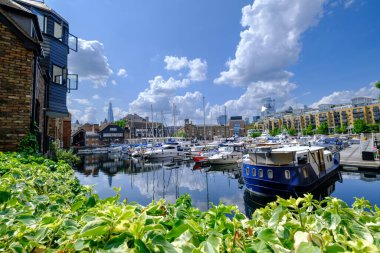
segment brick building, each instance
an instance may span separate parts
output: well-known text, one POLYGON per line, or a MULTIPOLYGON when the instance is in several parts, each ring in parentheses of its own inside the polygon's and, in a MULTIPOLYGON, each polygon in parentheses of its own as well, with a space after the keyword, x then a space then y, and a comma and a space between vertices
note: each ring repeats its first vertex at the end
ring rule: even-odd
POLYGON ((63 147, 67 147, 69 142, 71 123, 68 122, 70 118, 66 104, 66 95, 68 91, 77 89, 78 75, 67 74, 67 59, 70 49, 76 50, 77 42, 76 37, 70 34, 68 23, 57 13, 42 2, 27 0, 0 0, 0 126, 0 150, 11 151, 16 150, 21 139, 32 131, 37 135, 41 151, 44 153, 48 151, 50 140, 55 140, 63 147), (75 42, 69 46, 69 42, 75 42))

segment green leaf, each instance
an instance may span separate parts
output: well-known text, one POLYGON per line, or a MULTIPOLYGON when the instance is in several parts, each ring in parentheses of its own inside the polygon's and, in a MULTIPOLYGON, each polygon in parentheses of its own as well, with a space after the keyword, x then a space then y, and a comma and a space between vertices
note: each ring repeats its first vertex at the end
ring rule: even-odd
POLYGON ((276 234, 271 228, 267 228, 260 231, 257 237, 265 242, 268 242, 277 243, 281 245, 281 243, 276 234))
POLYGON ((11 197, 11 193, 6 191, 0 191, 0 204, 2 204, 8 201, 11 197))
POLYGON ((135 245, 137 252, 142 253, 150 253, 150 251, 146 245, 142 240, 139 239, 135 241, 135 245))
POLYGON ((166 241, 164 237, 160 235, 158 235, 154 237, 152 241, 153 244, 161 249, 166 253, 177 253, 177 251, 174 246, 167 241, 166 241))
POLYGON ((178 226, 176 226, 166 234, 165 238, 167 239, 171 239, 174 238, 174 239, 178 237, 187 230, 188 230, 188 225, 186 224, 182 224, 178 226))
POLYGON ((91 221, 84 226, 81 232, 81 236, 85 237, 92 236, 100 236, 106 234, 109 230, 108 222, 105 221, 101 219, 97 219, 93 221, 91 221))
POLYGON ((341 246, 337 244, 334 244, 326 247, 326 252, 328 253, 332 253, 345 252, 345 249, 341 246))
POLYGON ((90 245, 90 241, 88 240, 81 239, 77 240, 74 244, 74 248, 78 251, 80 251, 84 249, 89 247, 90 245))
POLYGON ((353 236, 361 238, 367 240, 368 242, 372 244, 373 242, 373 237, 367 227, 361 225, 356 222, 353 222, 353 223, 349 225, 350 231, 351 229, 351 234, 353 234, 353 236))
POLYGON ((126 233, 124 233, 120 235, 109 240, 105 245, 105 249, 109 250, 113 248, 117 248, 119 247, 126 242, 126 238, 128 237, 126 233))
POLYGON ((35 217, 33 215, 27 214, 21 214, 16 217, 17 220, 20 221, 26 225, 31 225, 35 223, 35 217))
POLYGON ((27 251, 23 248, 23 247, 19 242, 13 242, 9 247, 10 250, 15 253, 23 253, 27 251))
POLYGON ((295 252, 298 253, 322 253, 322 251, 317 247, 312 245, 311 243, 301 242, 299 246, 295 252))

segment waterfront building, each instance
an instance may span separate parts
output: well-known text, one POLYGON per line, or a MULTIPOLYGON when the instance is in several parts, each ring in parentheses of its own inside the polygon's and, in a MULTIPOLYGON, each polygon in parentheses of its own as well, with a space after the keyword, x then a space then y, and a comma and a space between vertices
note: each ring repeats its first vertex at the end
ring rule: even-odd
POLYGON ((144 118, 136 114, 129 114, 123 118, 127 121, 126 139, 137 139, 141 138, 160 137, 165 137, 169 135, 168 131, 164 125, 162 123, 158 122, 149 122, 149 118, 148 117, 144 118))
POLYGON ((98 124, 93 124, 87 123, 79 127, 76 131, 72 133, 72 146, 82 147, 86 146, 87 147, 94 147, 99 146, 101 145, 99 131, 100 128, 98 124))
POLYGON ((229 127, 227 126, 215 125, 196 125, 191 122, 187 121, 182 129, 186 133, 186 138, 202 140, 206 139, 207 140, 212 140, 215 138, 213 137, 218 137, 225 138, 231 136, 230 134, 229 136, 229 127))
POLYGON ((243 116, 231 116, 230 119, 228 126, 229 126, 229 136, 246 136, 246 124, 242 117, 243 116))
POLYGON ((125 129, 122 128, 115 124, 109 123, 106 124, 101 126, 100 125, 99 134, 101 143, 105 145, 108 145, 112 143, 124 143, 124 135, 125 129))
POLYGON ((370 98, 360 97, 358 98, 353 98, 351 103, 341 104, 323 104, 318 106, 318 108, 304 108, 297 111, 294 110, 293 113, 276 114, 276 115, 262 119, 259 122, 255 123, 255 127, 264 130, 264 129, 271 130, 275 128, 280 128, 284 127, 289 128, 294 128, 301 131, 311 125, 317 128, 323 123, 327 124, 330 133, 333 133, 335 128, 345 126, 348 130, 353 129, 353 124, 356 119, 360 119, 364 120, 366 124, 380 124, 380 101, 370 98))
POLYGON ((67 142, 63 135, 71 130, 71 124, 66 124, 65 118, 69 117, 66 102, 66 96, 67 92, 78 88, 78 76, 68 74, 68 68, 67 59, 70 49, 76 50, 77 42, 76 37, 69 34, 69 23, 57 13, 42 2, 27 0, 0 0, 0 84, 0 96, 1 104, 0 123, 3 127, 0 131, 0 150, 12 151, 16 149, 21 139, 29 133, 36 133, 42 153, 48 152, 50 140, 55 140, 62 148, 67 142), (69 41, 74 43, 70 46, 69 41))
POLYGON ((260 121, 260 116, 253 116, 252 119, 252 124, 256 123, 260 121))
POLYGON ((114 118, 112 106, 112 102, 109 102, 108 113, 107 122, 111 123, 114 122, 114 118))

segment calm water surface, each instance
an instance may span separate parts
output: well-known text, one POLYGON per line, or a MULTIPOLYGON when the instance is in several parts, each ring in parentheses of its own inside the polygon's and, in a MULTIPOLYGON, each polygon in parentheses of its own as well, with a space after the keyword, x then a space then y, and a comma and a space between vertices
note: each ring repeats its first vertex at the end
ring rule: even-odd
MULTIPOLYGON (((220 203, 237 205, 242 212, 249 214, 256 208, 264 204, 270 200, 253 196, 245 189, 240 170, 237 166, 224 166, 204 168, 199 168, 191 161, 174 162, 170 161, 145 161, 137 159, 129 159, 107 154, 103 155, 90 155, 82 156, 82 165, 75 173, 83 185, 95 185, 94 190, 103 198, 115 195, 113 187, 121 187, 121 199, 126 199, 130 202, 135 201, 143 205, 147 205, 154 200, 163 198, 172 203, 180 196, 186 193, 190 195, 194 205, 204 211, 210 207, 210 202, 216 204, 220 203)), ((343 172, 341 181, 338 176, 320 189, 321 196, 331 195, 342 199, 351 205, 355 197, 364 197, 374 204, 380 205, 380 175, 372 172, 343 172)))

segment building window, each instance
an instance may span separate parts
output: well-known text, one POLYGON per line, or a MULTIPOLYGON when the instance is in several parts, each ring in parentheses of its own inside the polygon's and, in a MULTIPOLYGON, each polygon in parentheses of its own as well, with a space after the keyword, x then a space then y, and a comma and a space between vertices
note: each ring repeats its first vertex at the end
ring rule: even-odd
POLYGON ((273 179, 273 172, 270 168, 269 170, 268 168, 267 175, 269 179, 273 179))
POLYGON ((62 26, 62 25, 56 22, 54 22, 54 37, 58 39, 62 40, 63 31, 62 26))
POLYGON ((285 178, 289 180, 291 177, 290 171, 289 170, 285 170, 284 174, 285 172, 285 178))
POLYGON ((47 31, 47 17, 39 14, 37 14, 38 21, 41 32, 42 32, 46 33, 47 31))
POLYGON ((67 71, 66 68, 62 68, 58 66, 53 64, 53 68, 52 79, 53 82, 59 84, 64 85, 66 82, 67 75, 67 71))
POLYGON ((259 169, 258 174, 261 179, 263 176, 263 170, 261 169, 259 169))

